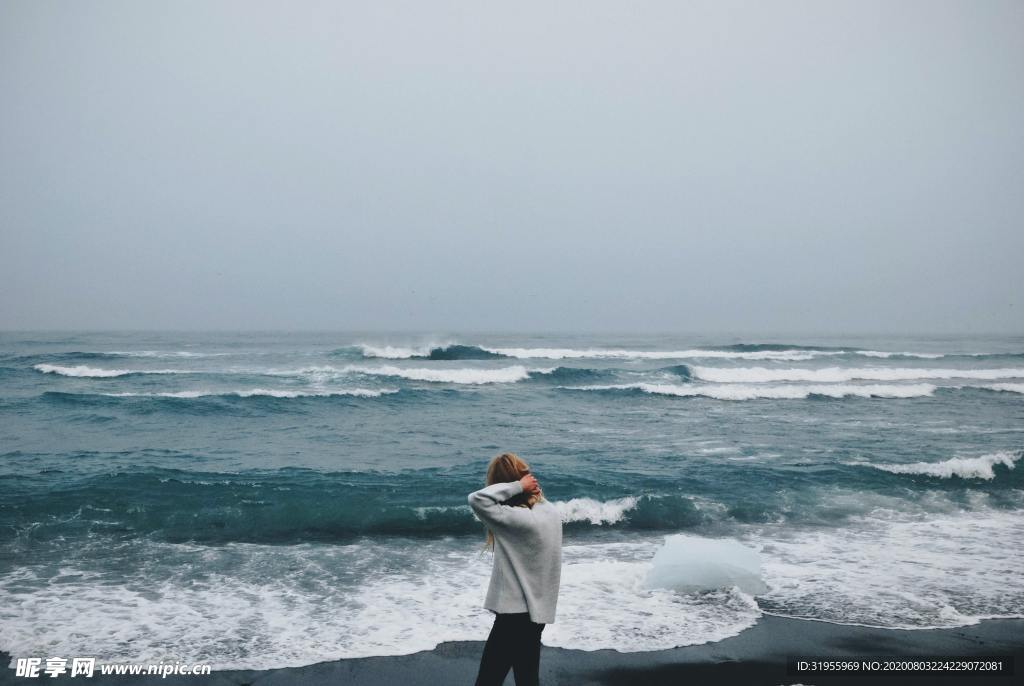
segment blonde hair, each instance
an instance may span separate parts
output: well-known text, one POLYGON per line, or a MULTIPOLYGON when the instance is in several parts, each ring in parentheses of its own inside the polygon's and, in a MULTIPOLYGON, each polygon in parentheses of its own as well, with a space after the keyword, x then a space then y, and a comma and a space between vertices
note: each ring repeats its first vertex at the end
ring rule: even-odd
MULTIPOLYGON (((513 452, 504 452, 492 458, 487 469, 485 486, 490 486, 494 484, 517 481, 530 472, 529 465, 513 452)), ((535 503, 545 500, 543 495, 523 492, 514 496, 506 501, 507 505, 532 508, 535 503)), ((488 527, 484 548, 494 548, 494 534, 488 527)))

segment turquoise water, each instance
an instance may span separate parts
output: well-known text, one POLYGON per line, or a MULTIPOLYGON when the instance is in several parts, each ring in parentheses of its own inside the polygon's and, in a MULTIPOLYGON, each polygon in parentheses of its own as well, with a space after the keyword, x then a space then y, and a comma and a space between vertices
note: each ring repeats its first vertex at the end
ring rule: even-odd
POLYGON ((207 660, 218 668, 298 665, 342 657, 415 652, 445 640, 483 639, 491 616, 481 608, 491 561, 479 552, 484 533, 466 505, 466 494, 481 486, 486 461, 500 450, 518 451, 530 464, 565 520, 565 567, 558 619, 544 634, 545 644, 588 649, 651 650, 733 636, 765 613, 889 627, 958 626, 986 617, 1024 616, 1024 338, 866 338, 765 340, 751 337, 308 334, 2 333, 0 342, 0 648, 21 655, 93 655, 106 660, 207 660), (754 596, 732 586, 689 593, 649 587, 646 575, 667 534, 737 541, 759 552, 765 592, 754 596))

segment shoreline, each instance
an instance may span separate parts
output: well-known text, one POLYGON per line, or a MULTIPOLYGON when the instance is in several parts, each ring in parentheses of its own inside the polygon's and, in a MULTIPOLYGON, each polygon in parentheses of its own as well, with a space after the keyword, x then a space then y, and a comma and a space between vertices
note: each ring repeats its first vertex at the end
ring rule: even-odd
MULTIPOLYGON (((1016 675, 1024 664, 1024 619, 991 619, 969 626, 945 629, 883 629, 763 615, 755 625, 734 636, 716 642, 649 652, 621 653, 611 649, 588 651, 543 646, 541 658, 541 683, 547 685, 705 684, 755 686, 853 684, 933 684, 1014 683, 1017 676, 961 673, 941 674, 873 673, 788 675, 786 657, 835 659, 878 656, 909 657, 1014 657, 1016 675)), ((438 686, 473 683, 484 640, 441 643, 433 649, 407 655, 341 659, 306 666, 264 670, 215 670, 210 676, 125 677, 95 675, 86 681, 95 684, 179 684, 288 686, 292 684, 438 686)), ((28 683, 28 679, 15 677, 10 654, 0 650, 0 664, 5 665, 0 683, 28 683)), ((505 683, 513 683, 511 672, 505 683)))

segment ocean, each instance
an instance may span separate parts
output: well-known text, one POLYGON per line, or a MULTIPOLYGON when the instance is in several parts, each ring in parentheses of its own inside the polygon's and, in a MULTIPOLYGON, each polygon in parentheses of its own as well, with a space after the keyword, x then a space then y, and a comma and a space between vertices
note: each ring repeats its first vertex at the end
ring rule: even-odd
POLYGON ((298 666, 339 658, 413 653, 445 641, 485 639, 493 616, 481 607, 492 563, 465 497, 482 486, 488 459, 511 450, 527 460, 564 520, 564 567, 557 619, 542 635, 546 646, 635 652, 716 641, 740 633, 765 614, 907 629, 964 626, 989 618, 1024 615, 1024 338, 792 337, 468 334, 448 337, 368 333, 6 333, 0 339, 0 648, 16 656, 95 656, 101 661, 206 661, 218 669, 298 666), (682 553, 714 574, 730 568, 729 545, 757 551, 759 585, 675 589, 650 585, 655 556, 678 535, 682 553))

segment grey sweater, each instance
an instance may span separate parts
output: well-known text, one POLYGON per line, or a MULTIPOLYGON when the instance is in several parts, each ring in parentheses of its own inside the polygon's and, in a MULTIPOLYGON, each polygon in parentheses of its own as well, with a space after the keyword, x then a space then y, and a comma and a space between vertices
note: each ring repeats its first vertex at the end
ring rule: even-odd
POLYGON ((493 567, 484 607, 498 613, 514 613, 529 612, 530 618, 535 623, 550 624, 554 622, 560 581, 561 563, 562 524, 558 510, 548 501, 539 501, 532 508, 507 505, 505 501, 523 492, 522 483, 516 481, 494 484, 470 494, 468 498, 469 504, 481 521, 493 532, 495 541, 493 567))

